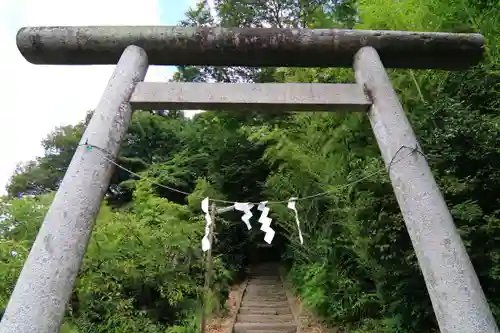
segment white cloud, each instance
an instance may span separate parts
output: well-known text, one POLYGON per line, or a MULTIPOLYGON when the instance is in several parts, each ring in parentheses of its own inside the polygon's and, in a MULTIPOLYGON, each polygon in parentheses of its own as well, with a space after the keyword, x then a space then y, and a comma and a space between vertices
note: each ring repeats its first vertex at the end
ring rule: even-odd
POLYGON ((210 9, 210 12, 212 16, 213 17, 217 18, 217 13, 215 8, 215 4, 214 0, 207 0, 207 3, 210 9))
POLYGON ((188 2, 188 6, 189 8, 193 8, 196 7, 197 4, 201 1, 203 0, 187 0, 188 2))
MULTIPOLYGON (((0 158, 0 194, 4 193, 5 186, 17 163, 31 159, 43 153, 40 142, 47 134, 57 126, 75 123, 83 119, 86 111, 95 107, 114 67, 112 66, 45 66, 29 64, 18 52, 15 41, 16 32, 22 26, 53 25, 153 25, 160 24, 160 9, 157 0, 88 0, 77 2, 62 0, 0 0, 0 45, 2 45, 0 68, 3 80, 0 96, 0 142, 3 147, 0 158)), ((151 66, 145 80, 154 81, 165 81, 172 73, 169 69, 151 66)))

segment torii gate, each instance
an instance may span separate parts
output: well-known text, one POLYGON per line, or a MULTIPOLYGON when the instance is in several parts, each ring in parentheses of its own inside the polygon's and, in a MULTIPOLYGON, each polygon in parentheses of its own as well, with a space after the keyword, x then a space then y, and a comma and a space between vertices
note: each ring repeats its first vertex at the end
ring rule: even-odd
MULTIPOLYGON (((0 325, 0 333, 37 333, 58 332, 89 240, 94 223, 113 171, 113 164, 102 155, 85 153, 85 142, 103 149, 115 160, 131 119, 132 109, 228 109, 240 110, 244 108, 306 111, 352 110, 367 113, 387 167, 402 146, 419 147, 415 135, 386 73, 385 68, 443 69, 453 70, 464 69, 479 63, 483 53, 484 37, 478 34, 423 33, 416 32, 255 28, 109 27, 31 27, 20 29, 17 36, 17 46, 26 59, 35 64, 74 65, 117 64, 92 118, 75 153, 22 270, 0 325), (353 67, 356 79, 355 84, 245 84, 143 83, 148 66, 148 60, 152 65, 175 65, 353 67)), ((499 331, 468 255, 424 156, 415 152, 399 163, 392 165, 388 172, 422 271, 441 333, 490 333, 499 331)))

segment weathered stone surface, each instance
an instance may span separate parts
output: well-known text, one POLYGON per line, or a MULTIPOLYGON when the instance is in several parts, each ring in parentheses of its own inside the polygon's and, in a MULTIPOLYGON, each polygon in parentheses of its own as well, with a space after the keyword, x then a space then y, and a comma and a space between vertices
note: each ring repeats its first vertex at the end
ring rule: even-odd
POLYGON ((270 263, 252 267, 249 272, 250 277, 246 286, 247 287, 242 297, 241 306, 233 323, 232 333, 251 333, 260 332, 265 333, 288 332, 293 333, 297 331, 296 319, 291 307, 280 276, 279 268, 277 263, 270 263), (273 292, 265 293, 260 293, 265 290, 273 290, 273 292), (266 284, 264 288, 262 284, 264 280, 266 284))
MULTIPOLYGON (((372 104, 359 84, 285 83, 186 83, 141 82, 137 85, 130 100, 133 109, 144 110, 195 110, 200 109, 204 110, 247 111, 266 111, 275 112, 304 111, 308 112, 315 111, 331 112, 338 111, 351 111, 366 112, 372 104)), ((280 280, 270 276, 262 275, 257 278, 266 282, 274 282, 280 280)))
POLYGON ((249 331, 253 331, 257 330, 261 331, 265 330, 266 331, 278 332, 289 333, 296 333, 297 329, 296 325, 292 323, 282 323, 276 322, 278 323, 235 323, 233 331, 235 333, 249 333, 249 331))
POLYGON ((362 46, 371 46, 377 50, 386 68, 424 68, 463 69, 478 63, 483 56, 484 38, 479 34, 428 33, 397 31, 373 31, 329 29, 228 28, 153 26, 135 26, 95 27, 24 27, 19 30, 17 36, 17 46, 24 57, 31 63, 38 64, 82 65, 89 64, 116 64, 124 49, 129 45, 134 44, 146 50, 152 65, 217 65, 267 67, 272 66, 307 67, 351 67, 356 53, 362 46))
POLYGON ((442 194, 435 180, 425 156, 402 106, 379 57, 373 48, 367 47, 360 50, 356 56, 354 68, 357 83, 363 86, 373 101, 373 105, 367 114, 384 160, 388 169, 388 175, 391 181, 395 196, 398 202, 424 278, 441 333, 469 333, 473 332, 500 333, 465 247, 442 194))
POLYGON ((133 45, 126 49, 116 67, 74 154, 63 179, 49 209, 19 276, 0 324, 0 333, 36 333, 59 332, 66 310, 92 231, 95 221, 115 168, 112 161, 116 159, 130 122, 132 111, 128 101, 136 83, 144 79, 148 68, 147 57, 145 51, 133 45), (102 149, 107 153, 89 153, 85 143, 95 146, 94 150, 102 149))
POLYGON ((238 322, 253 323, 267 323, 271 322, 282 323, 294 323, 294 318, 291 313, 289 314, 285 314, 281 315, 277 314, 266 314, 268 315, 260 314, 238 314, 237 319, 238 322))
POLYGON ((239 313, 242 314, 254 314, 271 315, 290 314, 292 313, 290 307, 278 307, 274 308, 250 307, 242 306, 240 309, 239 313))

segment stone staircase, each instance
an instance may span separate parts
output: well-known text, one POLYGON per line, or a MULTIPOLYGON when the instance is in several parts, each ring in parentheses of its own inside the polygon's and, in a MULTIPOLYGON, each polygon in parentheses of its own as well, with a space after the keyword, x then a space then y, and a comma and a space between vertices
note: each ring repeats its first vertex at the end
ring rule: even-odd
POLYGON ((297 326, 291 310, 289 302, 280 278, 278 265, 270 263, 254 267, 250 269, 248 281, 246 288, 241 299, 241 304, 237 314, 233 329, 233 333, 293 333, 297 332, 297 326))

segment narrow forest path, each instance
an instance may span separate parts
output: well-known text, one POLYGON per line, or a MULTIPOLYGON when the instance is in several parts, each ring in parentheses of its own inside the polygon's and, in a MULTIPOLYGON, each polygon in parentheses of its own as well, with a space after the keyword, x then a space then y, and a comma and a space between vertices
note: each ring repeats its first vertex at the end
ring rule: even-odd
POLYGON ((271 333, 275 332, 284 333, 293 333, 297 332, 297 325, 291 308, 290 303, 281 280, 279 270, 279 265, 275 263, 267 263, 252 267, 249 272, 248 282, 242 296, 240 305, 233 328, 233 333, 271 333))

